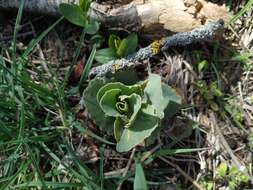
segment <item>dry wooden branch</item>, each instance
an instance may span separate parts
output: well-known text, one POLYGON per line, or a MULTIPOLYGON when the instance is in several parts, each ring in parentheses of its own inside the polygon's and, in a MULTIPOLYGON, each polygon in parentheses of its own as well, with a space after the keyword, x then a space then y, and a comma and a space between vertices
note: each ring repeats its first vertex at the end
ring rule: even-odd
MULTIPOLYGON (((228 18, 228 14, 224 6, 219 6, 210 2, 206 2, 205 0, 134 0, 127 4, 124 4, 118 8, 114 8, 110 5, 102 5, 95 2, 91 3, 91 8, 89 14, 91 18, 100 21, 105 26, 112 28, 112 27, 121 28, 132 31, 139 31, 141 30, 146 33, 162 33, 166 31, 179 32, 183 32, 188 31, 206 24, 206 22, 211 20, 216 21, 220 19, 227 20, 228 18)), ((26 11, 48 15, 52 15, 56 16, 59 15, 58 8, 59 4, 64 2, 77 3, 79 0, 26 0, 25 9, 26 11)), ((0 0, 0 9, 16 9, 19 7, 21 0, 0 0)))
POLYGON ((161 51, 165 51, 171 47, 176 46, 185 46, 193 43, 210 41, 218 34, 222 31, 223 27, 223 22, 224 21, 220 20, 215 22, 210 22, 206 25, 192 30, 193 31, 178 33, 163 39, 160 41, 156 41, 150 45, 144 48, 142 48, 137 52, 125 58, 111 61, 106 64, 96 67, 92 68, 89 75, 90 78, 94 78, 96 76, 102 76, 119 71, 119 70, 123 70, 127 68, 134 67, 139 64, 139 62, 152 57, 161 51))

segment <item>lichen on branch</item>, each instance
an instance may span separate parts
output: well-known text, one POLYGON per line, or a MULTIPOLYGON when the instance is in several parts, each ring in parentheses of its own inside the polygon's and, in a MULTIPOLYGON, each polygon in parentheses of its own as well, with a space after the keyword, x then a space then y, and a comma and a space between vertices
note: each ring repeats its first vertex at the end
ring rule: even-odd
POLYGON ((222 30, 224 26, 224 22, 221 20, 214 22, 210 22, 206 25, 195 29, 189 32, 184 32, 175 34, 159 41, 156 41, 144 48, 139 49, 136 53, 130 55, 125 58, 111 61, 106 64, 92 68, 89 75, 91 79, 96 76, 103 76, 109 73, 114 73, 120 70, 125 69, 129 67, 134 67, 144 60, 153 57, 157 53, 161 51, 165 51, 171 47, 176 46, 185 46, 194 43, 202 42, 206 42, 214 39, 222 30))

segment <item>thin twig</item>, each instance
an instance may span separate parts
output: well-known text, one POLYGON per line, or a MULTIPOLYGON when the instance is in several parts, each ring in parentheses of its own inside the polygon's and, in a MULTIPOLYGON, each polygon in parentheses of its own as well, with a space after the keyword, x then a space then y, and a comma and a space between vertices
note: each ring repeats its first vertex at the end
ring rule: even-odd
MULTIPOLYGON (((35 33, 28 31, 30 32, 26 32, 19 34, 17 34, 17 38, 19 38, 24 37, 22 38, 29 36, 29 35, 33 35, 35 33)), ((8 42, 12 40, 13 38, 13 36, 5 36, 0 38, 0 42, 8 42)))
POLYGON ((120 168, 122 169, 119 169, 111 171, 104 173, 104 176, 107 177, 111 177, 122 174, 125 170, 125 168, 120 168))
MULTIPOLYGON (((132 162, 133 158, 135 154, 135 150, 137 150, 135 148, 133 149, 128 162, 127 165, 124 170, 122 177, 123 178, 127 175, 127 171, 128 172, 132 162)), ((120 190, 123 183, 123 181, 121 181, 116 190, 120 190)))
MULTIPOLYGON (((158 149, 162 146, 162 143, 159 134, 158 136, 158 145, 157 145, 145 154, 141 159, 141 163, 142 163, 147 159, 158 149)), ((122 168, 117 170, 116 170, 105 173, 104 175, 108 177, 122 174, 123 176, 125 171, 130 171, 128 170, 130 169, 126 170, 126 168, 122 168)), ((135 164, 134 165, 133 163, 132 168, 134 168, 135 164)))
POLYGON ((157 140, 158 138, 158 144, 153 148, 147 152, 146 153, 141 159, 141 163, 142 163, 147 159, 155 152, 157 151, 155 150, 158 150, 163 144, 160 137, 160 133, 159 132, 158 136, 157 140))
POLYGON ((160 159, 174 168, 189 181, 199 190, 206 190, 198 184, 196 180, 195 180, 191 177, 185 172, 177 165, 171 162, 170 161, 163 157, 159 157, 159 159, 160 159))
MULTIPOLYGON (((41 63, 43 68, 49 77, 50 79, 52 76, 52 74, 50 72, 48 67, 46 63, 45 63, 46 61, 43 51, 39 43, 38 45, 37 43, 36 47, 38 51, 40 59, 42 60, 41 63)), ((30 26, 31 26, 32 30, 33 33, 36 34, 34 26, 33 26, 32 22, 29 22, 30 26)))

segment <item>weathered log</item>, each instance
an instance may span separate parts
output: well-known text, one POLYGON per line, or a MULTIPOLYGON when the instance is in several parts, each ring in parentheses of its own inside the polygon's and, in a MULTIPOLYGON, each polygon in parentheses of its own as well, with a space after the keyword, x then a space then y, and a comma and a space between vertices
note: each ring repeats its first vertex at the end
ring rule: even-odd
MULTIPOLYGON (((92 2, 89 14, 91 18, 100 21, 105 26, 112 28, 122 28, 131 31, 143 31, 149 33, 153 31, 157 32, 160 31, 185 32, 206 24, 207 21, 211 20, 216 21, 222 18, 225 22, 228 18, 228 14, 224 6, 220 6, 204 0, 132 0, 134 1, 116 8, 112 8, 112 6, 99 4, 95 2, 92 2)), ((49 15, 58 16, 60 15, 58 10, 59 4, 64 2, 77 3, 79 0, 26 0, 25 7, 25 11, 49 15)), ((0 9, 16 9, 19 7, 21 0, 0 0, 0 9)))

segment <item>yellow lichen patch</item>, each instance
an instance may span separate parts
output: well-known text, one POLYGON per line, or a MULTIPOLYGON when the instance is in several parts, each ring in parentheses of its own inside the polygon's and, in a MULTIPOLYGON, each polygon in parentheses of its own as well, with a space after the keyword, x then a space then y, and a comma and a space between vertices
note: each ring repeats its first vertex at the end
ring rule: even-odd
POLYGON ((253 94, 250 98, 250 100, 253 104, 253 94))
POLYGON ((151 44, 151 48, 153 55, 159 54, 158 53, 160 52, 161 44, 162 41, 160 40, 156 40, 151 44))
POLYGON ((113 67, 113 68, 116 73, 119 69, 120 71, 120 65, 118 64, 114 64, 113 67))

